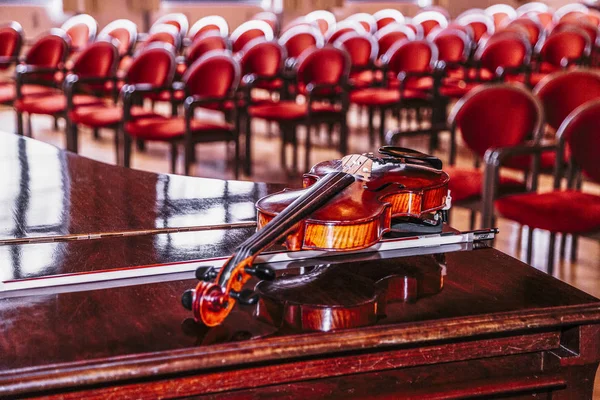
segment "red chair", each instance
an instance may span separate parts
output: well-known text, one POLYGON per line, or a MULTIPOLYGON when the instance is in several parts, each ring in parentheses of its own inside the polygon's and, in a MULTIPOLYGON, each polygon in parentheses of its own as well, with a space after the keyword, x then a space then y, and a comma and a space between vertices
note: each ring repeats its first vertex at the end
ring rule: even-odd
POLYGON ((495 33, 495 27, 493 18, 489 16, 483 12, 476 12, 464 15, 457 17, 454 23, 467 27, 471 27, 473 34, 473 39, 475 43, 479 43, 483 39, 489 37, 495 33))
POLYGON ((111 37, 119 41, 118 49, 120 58, 133 54, 133 49, 137 42, 137 37, 138 33, 136 24, 129 20, 125 19, 120 19, 112 22, 105 26, 98 35, 99 38, 111 37))
POLYGON ((386 26, 392 23, 403 24, 405 23, 405 18, 403 14, 399 11, 394 9, 383 9, 372 14, 376 21, 377 26, 377 30, 380 30, 386 26))
POLYGON ((207 16, 200 19, 195 23, 190 28, 188 36, 192 43, 198 38, 206 33, 211 32, 218 32, 221 36, 225 38, 229 35, 229 26, 227 22, 223 17, 216 15, 210 15, 212 16, 207 16))
POLYGON ((350 89, 358 89, 370 86, 374 83, 374 76, 375 64, 378 54, 378 44, 373 35, 355 32, 348 32, 335 41, 334 46, 341 48, 348 53, 351 61, 351 71, 349 77, 350 89))
MULTIPOLYGON (((159 42, 148 45, 137 53, 123 79, 123 83, 127 85, 137 85, 145 88, 147 92, 154 90, 170 90, 175 68, 175 61, 174 50, 171 45, 159 42)), ((71 150, 77 152, 78 134, 78 126, 86 126, 98 130, 102 128, 114 130, 115 149, 117 163, 122 162, 119 149, 120 132, 124 118, 123 105, 116 103, 104 102, 100 104, 70 108, 67 113, 68 125, 70 129, 68 133, 74 146, 71 150)), ((129 120, 142 117, 148 118, 161 116, 151 110, 143 109, 141 101, 139 104, 131 107, 129 113, 129 120)), ((85 84, 86 78, 72 75, 67 78, 67 95, 71 96, 80 86, 85 84)))
POLYGON ((493 18, 496 29, 501 27, 507 24, 511 21, 517 18, 517 13, 515 9, 511 6, 506 4, 495 4, 485 9, 486 14, 493 18))
POLYGON ((531 2, 523 5, 516 9, 517 13, 518 19, 530 19, 535 21, 544 29, 550 26, 553 21, 554 9, 543 3, 539 2, 531 2))
POLYGON ((70 50, 73 52, 79 52, 89 44, 94 41, 97 33, 98 26, 96 20, 91 16, 87 14, 80 14, 68 19, 60 28, 65 31, 70 38, 70 50))
POLYGON ((348 106, 346 86, 350 67, 350 60, 346 52, 332 46, 309 49, 298 59, 296 66, 298 93, 306 97, 306 101, 301 103, 295 99, 289 100, 282 100, 274 104, 260 104, 249 107, 248 112, 250 117, 278 123, 282 134, 281 163, 285 166, 285 152, 287 143, 294 147, 294 165, 297 165, 297 142, 296 127, 302 125, 307 126, 307 135, 305 141, 305 170, 310 169, 311 127, 323 124, 331 125, 340 124, 339 150, 343 154, 347 154, 347 128, 346 117, 348 106))
POLYGON ((177 30, 179 38, 180 44, 186 36, 189 28, 189 23, 187 18, 185 14, 181 13, 172 13, 163 16, 156 20, 152 26, 150 30, 156 26, 164 24, 174 26, 177 30))
POLYGON ((580 3, 570 3, 572 4, 567 4, 561 7, 556 10, 553 16, 553 22, 556 24, 560 22, 565 21, 569 22, 574 21, 583 16, 587 16, 589 12, 588 7, 580 3))
POLYGON ((519 33, 523 31, 527 33, 527 37, 532 48, 535 48, 538 42, 544 39, 545 32, 540 22, 536 19, 522 17, 509 22, 503 30, 517 29, 519 33))
POLYGON ((510 81, 528 82, 529 78, 531 56, 532 52, 530 45, 523 35, 518 33, 502 31, 495 34, 479 46, 474 57, 475 69, 469 70, 465 80, 445 80, 439 92, 446 97, 456 99, 460 98, 482 83, 505 80, 510 81))
POLYGON ((261 37, 269 41, 274 38, 274 34, 270 25, 263 21, 252 20, 243 23, 233 31, 230 37, 230 40, 232 44, 232 51, 235 53, 241 50, 252 40, 261 37))
POLYGON ((204 34, 197 36, 193 43, 187 48, 186 55, 183 62, 179 62, 177 68, 177 76, 183 76, 187 68, 191 65, 198 59, 209 52, 215 50, 229 50, 228 46, 229 44, 226 38, 222 36, 220 32, 215 30, 207 30, 204 34))
MULTIPOLYGON (((77 76, 79 80, 86 84, 80 86, 81 93, 72 93, 68 96, 63 93, 54 93, 41 95, 25 96, 20 91, 20 83, 26 80, 35 69, 24 66, 19 66, 16 71, 17 83, 17 100, 13 103, 17 114, 19 134, 23 134, 22 127, 22 114, 26 112, 30 116, 36 114, 53 116, 55 118, 66 117, 67 111, 84 106, 102 104, 106 93, 105 84, 114 78, 118 61, 118 51, 113 41, 100 40, 83 49, 74 63, 71 73, 77 76)), ((71 140, 70 127, 67 126, 67 150, 77 151, 77 143, 71 140)))
MULTIPOLYGON (((29 78, 21 81, 19 92, 21 96, 32 96, 53 93, 57 91, 57 82, 54 75, 60 72, 68 54, 69 38, 64 31, 57 29, 53 29, 48 33, 40 36, 29 49, 22 64, 21 69, 29 71, 29 78)), ((0 84, 0 104, 12 104, 17 97, 17 89, 14 82, 4 82, 0 84)), ((17 131, 23 133, 22 119, 18 118, 18 124, 17 131)))
POLYGON ((240 118, 243 122, 245 137, 245 172, 248 176, 252 174, 252 137, 251 120, 252 116, 249 112, 249 108, 259 105, 273 104, 272 100, 253 95, 253 89, 265 89, 271 92, 280 92, 280 97, 284 95, 284 64, 287 57, 287 50, 275 40, 269 41, 259 38, 248 43, 241 53, 239 60, 243 77, 241 87, 243 98, 240 109, 240 118))
POLYGON ((367 29, 363 25, 356 21, 345 20, 336 24, 335 29, 328 31, 328 32, 325 38, 327 43, 331 44, 335 42, 338 38, 345 34, 349 32, 357 32, 368 33, 367 29))
POLYGON ((179 32, 175 26, 171 24, 154 24, 150 30, 142 47, 152 43, 166 43, 172 45, 177 52, 181 51, 182 43, 181 37, 179 32))
POLYGON ((422 26, 425 38, 433 29, 438 27, 442 28, 446 28, 448 25, 448 18, 441 13, 437 11, 422 11, 413 17, 411 21, 413 24, 422 26))
MULTIPOLYGON (((384 80, 383 87, 375 87, 356 90, 350 93, 350 101, 354 104, 367 108, 369 113, 369 135, 371 143, 374 143, 373 115, 378 109, 380 117, 379 133, 380 143, 384 143, 385 123, 385 117, 388 110, 398 112, 402 109, 410 108, 415 109, 434 107, 433 88, 432 76, 437 63, 438 51, 433 43, 423 40, 410 41, 405 39, 392 46, 381 59, 384 80)), ((403 135, 409 132, 398 132, 403 135)), ((425 133, 420 131, 412 133, 425 133)), ((432 132, 428 129, 427 134, 432 132)))
MULTIPOLYGON (((531 232, 535 229, 542 229, 550 232, 548 259, 548 273, 553 274, 554 264, 555 241, 557 233, 588 236, 600 239, 600 196, 581 191, 576 185, 575 172, 580 171, 594 182, 600 183, 600 172, 597 151, 600 146, 600 100, 595 100, 583 104, 572 112, 561 125, 557 133, 558 143, 557 158, 569 157, 571 165, 571 175, 567 180, 567 189, 560 190, 564 171, 558 168, 555 173, 553 191, 542 193, 527 193, 502 197, 493 203, 499 215, 523 225, 528 226, 531 232)), ((514 149, 498 149, 487 155, 490 167, 490 176, 493 176, 495 161, 516 154, 534 154, 543 151, 543 147, 532 145, 514 149)), ((527 258, 531 262, 532 240, 529 240, 527 258)))
POLYGON ((216 50, 205 55, 195 62, 185 73, 181 89, 185 90, 186 98, 184 105, 186 114, 182 117, 142 118, 131 119, 132 101, 150 90, 156 92, 157 88, 149 88, 145 85, 127 85, 123 89, 125 113, 124 132, 124 166, 129 167, 130 163, 132 139, 140 139, 146 141, 156 141, 169 143, 171 148, 171 170, 175 173, 178 151, 178 145, 183 144, 185 148, 184 167, 185 175, 189 174, 190 167, 195 157, 194 152, 196 143, 219 142, 234 142, 235 146, 234 171, 236 179, 238 175, 239 143, 238 127, 229 123, 213 119, 195 117, 195 109, 199 107, 207 107, 218 110, 228 109, 226 105, 234 99, 234 94, 240 79, 240 67, 229 51, 216 50))
POLYGON ((274 36, 278 36, 280 29, 279 20, 276 14, 272 12, 268 11, 264 11, 256 14, 250 19, 254 20, 258 20, 266 22, 273 30, 274 36))
POLYGON ((16 64, 20 53, 23 42, 23 32, 20 24, 14 21, 0 25, 0 71, 5 70, 16 64))
POLYGON ((356 13, 346 18, 346 20, 351 21, 355 21, 361 24, 367 33, 374 34, 378 29, 377 22, 372 14, 364 13, 356 13))
POLYGON ((307 22, 316 24, 324 36, 331 30, 335 29, 336 23, 336 18, 334 14, 329 11, 323 10, 316 10, 307 14, 304 18, 307 22))
MULTIPOLYGON (((456 103, 449 116, 448 123, 451 128, 451 147, 448 167, 443 168, 451 177, 450 188, 454 204, 472 210, 470 224, 473 229, 475 222, 475 212, 481 210, 486 203, 481 202, 485 189, 486 178, 479 166, 488 149, 516 146, 527 140, 540 138, 543 127, 543 113, 542 104, 522 85, 499 84, 491 85, 487 84, 477 87, 456 103), (473 155, 475 160, 473 168, 456 167, 457 130, 463 141, 473 155)), ((496 195, 500 196, 510 193, 525 191, 525 182, 501 176, 496 182, 496 195)), ((488 210, 483 209, 483 215, 488 210)))
POLYGON ((286 49, 287 55, 290 59, 290 63, 293 63, 305 50, 315 47, 319 48, 324 46, 324 38, 319 29, 313 26, 307 25, 298 25, 288 30, 282 34, 278 41, 280 45, 286 49))
MULTIPOLYGON (((431 32, 427 38, 435 44, 438 49, 438 60, 445 62, 445 72, 447 79, 452 82, 456 80, 463 80, 467 78, 467 68, 473 44, 468 34, 460 30, 452 28, 446 28, 444 29, 436 29, 431 32)), ((442 85, 447 84, 444 79, 442 85)))
POLYGON ((537 67, 537 71, 531 74, 530 85, 535 85, 541 81, 547 74, 557 70, 564 69, 572 65, 584 65, 589 62, 592 48, 589 36, 582 30, 575 27, 563 27, 561 30, 552 32, 542 43, 541 41, 536 50, 538 60, 537 67))
POLYGON ((376 32, 375 36, 374 36, 378 44, 378 58, 385 54, 395 43, 406 39, 411 41, 417 39, 415 32, 405 25, 393 23, 388 25, 376 32))

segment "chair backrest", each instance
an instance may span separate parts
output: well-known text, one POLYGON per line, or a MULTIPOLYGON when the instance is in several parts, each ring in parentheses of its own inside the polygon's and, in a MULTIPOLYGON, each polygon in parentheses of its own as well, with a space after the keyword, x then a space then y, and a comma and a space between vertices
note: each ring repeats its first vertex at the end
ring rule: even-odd
POLYGON ((586 32, 589 37, 592 46, 597 45, 598 39, 600 36, 600 27, 596 24, 591 23, 588 19, 578 19, 573 21, 566 21, 558 22, 552 29, 552 33, 562 30, 570 28, 577 28, 582 30, 586 32))
POLYGON ((576 27, 565 27, 560 30, 556 31, 549 35, 544 42, 539 44, 537 54, 538 52, 542 61, 556 67, 567 66, 571 61, 575 61, 585 59, 589 57, 592 49, 590 38, 586 32, 576 27))
POLYGON ((98 35, 98 38, 104 38, 108 36, 118 40, 120 45, 118 47, 120 56, 130 55, 137 41, 137 33, 138 35, 137 25, 131 21, 126 19, 120 19, 113 21, 104 27, 98 35))
POLYGON ((394 44, 382 57, 382 62, 386 64, 389 71, 395 76, 401 72, 430 72, 435 66, 438 60, 438 49, 434 44, 426 40, 418 40, 410 41, 406 39, 394 44))
POLYGON ((204 33, 196 37, 191 46, 187 48, 186 64, 190 65, 202 56, 210 51, 217 50, 228 50, 228 45, 227 41, 218 30, 209 30, 204 33))
POLYGON ((310 25, 297 25, 283 33, 279 39, 279 44, 285 48, 287 52, 287 56, 295 58, 299 57, 305 50, 314 47, 323 47, 324 43, 324 38, 319 29, 310 25))
POLYGON ((258 20, 266 22, 271 27, 273 31, 275 36, 278 36, 280 27, 278 18, 276 14, 270 11, 264 11, 256 14, 250 19, 254 20, 258 20))
POLYGON ((125 81, 129 84, 149 84, 156 87, 166 86, 172 82, 175 72, 176 63, 175 62, 175 48, 167 43, 155 42, 146 46, 135 55, 126 75, 125 81))
POLYGON ((154 22, 153 26, 162 24, 171 25, 177 28, 178 34, 181 40, 186 36, 189 28, 189 23, 187 18, 185 14, 181 13, 172 13, 163 16, 158 19, 154 22))
POLYGON ((274 33, 270 25, 264 21, 256 20, 251 20, 243 23, 234 30, 231 35, 230 38, 232 45, 232 50, 234 53, 240 51, 248 43, 255 38, 262 37, 269 41, 273 39, 274 33))
POLYGON ((383 9, 376 12, 373 15, 376 21, 377 27, 377 31, 392 23, 404 24, 405 18, 403 14, 399 11, 395 9, 391 9, 383 9))
POLYGON ((556 10, 553 17, 553 21, 556 23, 560 22, 564 20, 573 20, 581 16, 587 15, 589 11, 588 7, 580 3, 572 3, 564 5, 556 10))
POLYGON ((485 13, 493 18, 496 29, 506 24, 512 20, 517 18, 517 13, 515 9, 511 6, 506 4, 495 4, 485 9, 485 13))
POLYGON ((456 23, 463 26, 469 26, 473 31, 473 40, 478 43, 483 37, 487 37, 492 36, 495 30, 495 26, 493 18, 483 12, 476 12, 472 13, 466 14, 456 19, 455 22, 456 23))
POLYGON ((214 15, 210 15, 202 18, 195 22, 190 29, 188 34, 189 38, 193 41, 208 32, 215 31, 219 33, 222 37, 227 37, 229 34, 229 27, 227 22, 222 16, 214 15))
POLYGON ((387 52, 391 46, 400 41, 405 39, 412 40, 416 40, 416 35, 414 31, 405 25, 397 24, 398 23, 389 24, 380 30, 375 34, 375 38, 378 44, 379 49, 378 52, 378 57, 379 57, 387 52))
POLYGON ((466 145, 475 154, 482 158, 488 149, 498 147, 513 146, 531 138, 538 138, 541 132, 543 121, 543 111, 541 103, 524 86, 505 84, 485 84, 473 89, 454 106, 449 116, 449 124, 459 129, 466 145))
POLYGON ((25 58, 25 63, 42 67, 55 68, 61 63, 64 62, 68 54, 68 51, 70 40, 69 36, 61 29, 51 29, 49 33, 45 34, 38 38, 28 51, 25 58))
MULTIPOLYGON (((15 58, 19 56, 23 41, 23 33, 21 25, 18 23, 13 21, 8 23, 0 25, 0 57, 15 58)), ((9 67, 16 62, 16 60, 11 62, 0 62, 0 70, 3 70, 9 67)))
POLYGON ((72 69, 73 72, 83 77, 107 77, 113 75, 116 71, 119 59, 117 46, 118 42, 111 40, 100 39, 89 45, 81 51, 74 63, 72 69))
POLYGON ((471 40, 465 32, 457 29, 449 28, 433 30, 428 36, 427 39, 435 44, 438 50, 438 59, 447 63, 455 64, 458 63, 464 63, 468 61, 471 52, 472 44, 471 40))
POLYGON ((499 32, 491 37, 479 47, 475 55, 475 59, 480 61, 481 66, 494 74, 500 66, 502 69, 512 68, 518 68, 528 65, 531 59, 532 50, 530 45, 521 34, 513 32, 499 32))
POLYGON ((412 30, 415 35, 416 40, 417 39, 423 39, 425 36, 423 28, 420 24, 416 24, 412 23, 412 20, 407 20, 404 25, 405 26, 411 30, 412 30))
POLYGON ((582 69, 577 69, 568 71, 558 71, 547 76, 538 83, 532 91, 543 103, 546 116, 546 123, 556 131, 570 113, 581 105, 591 100, 600 99, 600 74, 592 70, 582 69))
POLYGON ((322 84, 341 85, 347 81, 351 65, 350 58, 346 52, 341 49, 328 45, 322 48, 316 48, 310 49, 305 52, 299 57, 297 65, 297 77, 300 92, 304 91, 304 88, 309 84, 322 84))
POLYGON ((334 46, 341 48, 347 52, 351 61, 351 65, 353 69, 361 69, 368 66, 373 65, 378 55, 378 46, 377 42, 372 35, 364 33, 352 32, 348 32, 340 37, 334 42, 334 46))
POLYGON ((436 27, 446 28, 448 25, 448 18, 441 13, 437 11, 425 11, 419 13, 412 18, 411 22, 417 25, 421 25, 423 29, 423 34, 426 36, 436 27))
POLYGON ((519 18, 509 22, 506 26, 507 28, 514 27, 518 27, 522 28, 527 32, 529 41, 531 46, 533 47, 543 38, 543 34, 544 30, 539 21, 536 21, 535 19, 525 18, 519 18))
POLYGON ((553 11, 551 7, 544 3, 540 2, 530 2, 522 5, 516 9, 517 15, 521 16, 531 12, 541 13, 553 11))
POLYGON ((585 103, 580 106, 571 113, 569 115, 561 125, 557 133, 559 140, 567 144, 570 152, 571 158, 580 169, 595 182, 600 183, 600 166, 598 162, 598 150, 600 147, 600 114, 600 99, 585 103))
POLYGON ((183 76, 186 87, 187 94, 208 98, 221 99, 229 98, 236 89, 239 83, 241 75, 241 70, 239 64, 230 51, 216 50, 206 54, 192 64, 183 76))
POLYGON ((170 24, 154 24, 148 33, 145 43, 145 45, 152 43, 158 42, 163 43, 167 43, 174 47, 176 51, 179 51, 181 44, 181 37, 176 27, 170 24))
POLYGON ((336 41, 340 37, 346 33, 351 32, 359 32, 368 33, 367 29, 363 25, 356 21, 348 20, 343 20, 336 24, 335 28, 327 32, 326 39, 326 43, 332 43, 336 41))
POLYGON ((316 23, 322 34, 325 35, 330 31, 335 29, 336 23, 336 18, 334 14, 329 11, 325 10, 316 10, 307 14, 304 18, 307 21, 316 23))
POLYGON ((346 18, 346 20, 352 21, 356 21, 362 25, 366 32, 373 34, 377 31, 377 22, 372 14, 364 13, 356 13, 346 18))
POLYGON ((242 51, 237 55, 240 55, 238 59, 241 69, 242 77, 251 74, 261 77, 271 77, 279 75, 283 68, 287 54, 286 49, 275 40, 268 41, 263 38, 256 38, 246 45, 242 51))
POLYGON ((95 19, 91 16, 87 14, 79 14, 68 19, 60 28, 65 31, 71 40, 71 50, 78 51, 82 49, 89 43, 95 39, 97 33, 98 25, 95 19))

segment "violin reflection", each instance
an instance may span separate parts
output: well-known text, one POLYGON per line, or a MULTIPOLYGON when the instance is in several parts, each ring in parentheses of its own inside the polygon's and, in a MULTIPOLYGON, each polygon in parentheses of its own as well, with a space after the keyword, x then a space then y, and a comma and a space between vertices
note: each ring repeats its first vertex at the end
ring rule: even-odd
POLYGON ((353 263, 352 262, 326 265, 316 265, 306 272, 291 276, 284 276, 272 281, 260 281, 254 289, 260 298, 256 308, 256 318, 279 328, 301 331, 326 331, 353 328, 372 325, 385 318, 387 306, 397 302, 411 303, 440 292, 443 287, 443 278, 446 273, 446 264, 445 253, 416 257, 408 257, 353 263))

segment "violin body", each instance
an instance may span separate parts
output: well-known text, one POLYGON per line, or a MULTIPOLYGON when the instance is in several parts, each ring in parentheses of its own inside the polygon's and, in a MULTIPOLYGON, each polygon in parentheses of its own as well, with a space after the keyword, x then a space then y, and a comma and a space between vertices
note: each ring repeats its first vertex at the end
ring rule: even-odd
MULTIPOLYGON (((374 159, 369 162, 370 176, 368 181, 357 180, 287 234, 284 243, 289 250, 318 249, 334 251, 362 249, 373 245, 378 242, 385 233, 390 230, 392 218, 407 217, 419 218, 423 215, 445 208, 447 199, 449 177, 445 172, 417 165, 374 159)), ((304 176, 303 183, 304 189, 296 190, 287 190, 267 196, 259 200, 256 205, 258 216, 258 230, 263 227, 320 179, 330 173, 339 170, 342 159, 318 163, 304 176)))

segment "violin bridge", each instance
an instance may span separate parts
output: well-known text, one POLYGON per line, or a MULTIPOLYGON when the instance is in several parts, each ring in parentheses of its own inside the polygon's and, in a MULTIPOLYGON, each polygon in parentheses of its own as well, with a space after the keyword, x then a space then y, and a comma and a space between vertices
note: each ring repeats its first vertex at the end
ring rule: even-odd
POLYGON ((371 176, 373 161, 371 158, 366 155, 352 154, 353 155, 348 155, 342 158, 342 171, 350 174, 355 175, 365 180, 369 180, 371 176))

